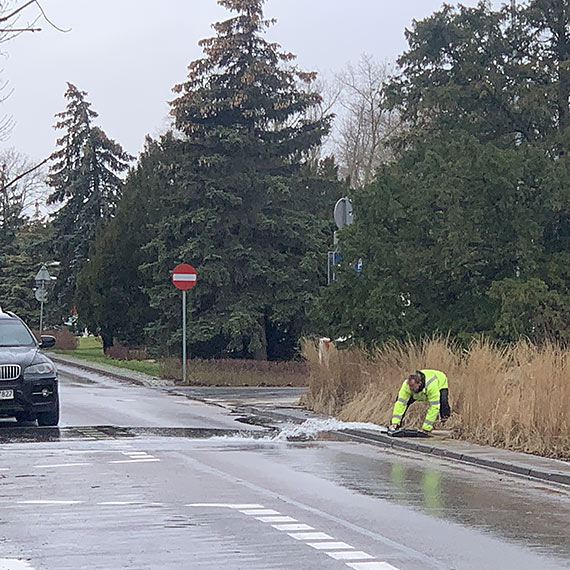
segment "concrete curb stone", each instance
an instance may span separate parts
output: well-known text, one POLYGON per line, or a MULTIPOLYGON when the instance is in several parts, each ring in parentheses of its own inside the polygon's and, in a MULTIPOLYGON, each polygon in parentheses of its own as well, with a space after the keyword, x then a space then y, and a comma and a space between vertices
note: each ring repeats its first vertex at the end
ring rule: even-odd
MULTIPOLYGON (((556 483, 570 487, 570 463, 548 458, 538 457, 513 451, 488 447, 462 442, 464 448, 473 450, 461 452, 443 448, 445 441, 429 443, 425 440, 415 441, 411 439, 395 438, 379 433, 375 433, 363 430, 348 430, 338 432, 358 441, 376 444, 386 447, 407 450, 470 464, 511 474, 556 483), (488 458, 481 457, 482 453, 489 455, 512 457, 511 461, 495 457, 488 458), (550 464, 551 468, 539 468, 532 465, 536 462, 550 464)), ((255 413, 259 416, 267 415, 280 420, 287 418, 294 423, 302 423, 306 418, 300 418, 279 412, 250 408, 251 413, 255 413)), ((459 440, 447 440, 453 442, 459 440)))

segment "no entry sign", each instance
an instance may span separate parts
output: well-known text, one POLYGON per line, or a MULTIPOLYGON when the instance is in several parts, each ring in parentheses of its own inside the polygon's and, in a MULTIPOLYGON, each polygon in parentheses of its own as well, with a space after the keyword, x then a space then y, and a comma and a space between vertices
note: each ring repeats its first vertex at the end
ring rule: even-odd
POLYGON ((185 291, 190 289, 194 287, 197 281, 197 273, 194 267, 190 265, 186 264, 180 264, 174 268, 172 275, 172 281, 175 287, 181 290, 185 291))
POLYGON ((186 382, 186 372, 187 368, 186 349, 186 303, 187 291, 195 286, 197 281, 197 273, 194 267, 188 264, 179 264, 174 269, 172 273, 172 281, 175 287, 182 291, 182 372, 183 370, 182 379, 185 384, 186 382))

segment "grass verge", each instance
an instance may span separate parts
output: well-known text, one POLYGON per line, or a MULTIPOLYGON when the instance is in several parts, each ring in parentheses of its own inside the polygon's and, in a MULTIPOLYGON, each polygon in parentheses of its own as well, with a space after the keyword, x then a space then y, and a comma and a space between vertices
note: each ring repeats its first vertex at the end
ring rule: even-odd
POLYGON ((96 363, 109 365, 121 368, 137 371, 153 376, 161 376, 162 370, 160 362, 152 361, 118 360, 110 358, 104 355, 101 340, 95 337, 87 337, 83 338, 78 338, 78 345, 77 349, 69 350, 53 349, 49 350, 55 354, 68 355, 80 359, 96 363))
MULTIPOLYGON (((306 386, 308 382, 308 368, 305 362, 271 362, 248 360, 226 359, 190 359, 187 365, 188 385, 221 386, 306 386)), ((180 359, 172 358, 156 361, 119 360, 110 358, 104 355, 100 339, 94 337, 78 338, 78 347, 73 350, 52 349, 52 353, 72 356, 83 360, 137 371, 154 376, 170 379, 181 382, 182 377, 182 367, 180 359)))

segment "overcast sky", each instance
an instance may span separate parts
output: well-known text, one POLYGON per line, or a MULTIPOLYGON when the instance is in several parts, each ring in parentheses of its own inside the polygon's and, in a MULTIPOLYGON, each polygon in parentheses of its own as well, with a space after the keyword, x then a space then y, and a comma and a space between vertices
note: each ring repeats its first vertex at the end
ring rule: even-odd
MULTIPOLYGON (((40 160, 53 152, 58 134, 53 128, 54 114, 65 109, 64 92, 68 81, 89 94, 87 99, 99 114, 98 125, 134 156, 141 151, 146 134, 155 135, 164 130, 168 113, 167 101, 173 99, 172 86, 185 80, 188 62, 203 56, 197 41, 215 35, 210 24, 228 18, 231 14, 211 0, 41 0, 41 4, 48 16, 58 27, 72 29, 66 33, 58 32, 42 20, 40 33, 26 33, 0 46, 5 53, 0 70, 14 92, 0 107, 0 116, 7 114, 13 117, 15 126, 10 139, 1 143, 3 147, 14 147, 34 160, 40 160)), ((404 31, 416 19, 423 19, 441 7, 443 0, 268 0, 265 7, 265 16, 278 19, 267 36, 297 56, 298 67, 331 75, 349 62, 356 62, 363 52, 379 60, 394 60, 406 47, 404 31)), ((478 0, 462 0, 463 5, 474 6, 478 0)), ((31 16, 35 9, 32 5, 25 12, 31 16)), ((22 6, 24 0, 14 3, 22 6)))

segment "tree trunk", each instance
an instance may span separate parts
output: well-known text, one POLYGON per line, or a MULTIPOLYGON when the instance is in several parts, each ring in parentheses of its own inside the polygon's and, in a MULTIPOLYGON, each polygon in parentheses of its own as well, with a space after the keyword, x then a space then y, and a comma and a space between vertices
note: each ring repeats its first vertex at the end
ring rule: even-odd
POLYGON ((112 346, 113 346, 113 330, 109 328, 106 328, 101 330, 101 336, 103 344, 103 348, 104 354, 108 348, 112 346))
POLYGON ((556 37, 557 43, 558 68, 559 72, 558 99, 559 130, 564 131, 570 124, 570 105, 569 101, 570 89, 570 42, 566 31, 568 22, 565 11, 565 7, 561 4, 558 12, 555 16, 557 20, 554 24, 554 32, 556 37))
POLYGON ((255 350, 254 355, 254 360, 267 360, 267 343, 266 326, 266 322, 265 315, 259 319, 260 331, 261 329, 260 340, 261 346, 255 350))

